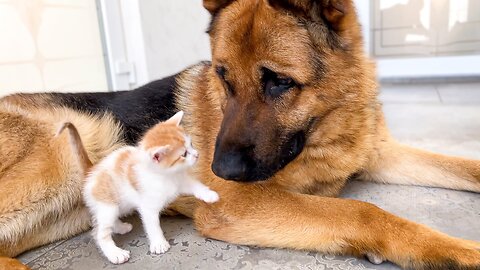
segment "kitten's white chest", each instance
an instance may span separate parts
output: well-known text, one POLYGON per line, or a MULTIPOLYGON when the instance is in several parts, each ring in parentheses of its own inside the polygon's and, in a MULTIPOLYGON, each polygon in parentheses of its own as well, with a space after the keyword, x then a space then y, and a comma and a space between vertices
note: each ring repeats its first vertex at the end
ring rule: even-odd
POLYGON ((175 199, 179 194, 179 186, 180 181, 176 175, 160 175, 156 173, 145 172, 140 174, 142 190, 141 189, 140 199, 144 202, 149 203, 163 207, 167 204, 175 199))

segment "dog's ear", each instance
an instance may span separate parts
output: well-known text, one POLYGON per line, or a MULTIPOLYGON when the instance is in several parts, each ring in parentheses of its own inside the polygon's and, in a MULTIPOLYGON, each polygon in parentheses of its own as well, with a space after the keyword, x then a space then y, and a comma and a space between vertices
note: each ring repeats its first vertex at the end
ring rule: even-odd
POLYGON ((351 0, 325 0, 323 4, 323 10, 322 12, 324 17, 329 23, 333 29, 339 31, 344 30, 348 26, 347 22, 348 16, 355 12, 351 0))
POLYGON ((213 15, 217 13, 220 10, 224 8, 232 2, 234 0, 203 0, 203 6, 213 15))
POLYGON ((338 32, 345 30, 349 27, 350 17, 355 17, 355 11, 353 5, 352 0, 269 0, 270 4, 275 7, 279 7, 287 10, 298 16, 304 17, 306 19, 315 22, 324 21, 334 30, 338 32))

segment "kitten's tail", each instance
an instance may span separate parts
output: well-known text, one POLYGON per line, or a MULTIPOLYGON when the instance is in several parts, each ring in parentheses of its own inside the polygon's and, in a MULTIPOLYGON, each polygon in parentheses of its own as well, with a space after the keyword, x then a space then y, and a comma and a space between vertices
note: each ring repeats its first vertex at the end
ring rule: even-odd
POLYGON ((90 159, 89 158, 82 141, 78 131, 75 126, 71 123, 70 122, 66 122, 62 124, 62 125, 59 129, 56 134, 57 138, 65 129, 68 129, 70 137, 70 143, 73 149, 75 154, 79 161, 84 174, 87 174, 89 170, 93 165, 90 159))

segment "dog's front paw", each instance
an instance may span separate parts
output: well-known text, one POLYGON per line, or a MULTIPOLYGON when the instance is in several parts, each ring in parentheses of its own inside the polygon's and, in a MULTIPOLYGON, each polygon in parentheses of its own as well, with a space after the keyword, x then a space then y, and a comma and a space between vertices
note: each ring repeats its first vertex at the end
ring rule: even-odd
POLYGON ((170 244, 165 240, 157 240, 159 241, 152 242, 150 245, 150 250, 151 254, 162 254, 169 250, 170 248, 170 244))
POLYGON ((105 250, 105 255, 112 264, 122 264, 128 261, 130 257, 130 251, 121 249, 120 248, 117 248, 106 251, 105 250))
POLYGON ((209 190, 205 190, 201 195, 199 199, 200 199, 207 203, 213 203, 218 201, 219 200, 219 196, 215 191, 209 190))
POLYGON ((367 255, 366 256, 369 261, 373 264, 377 265, 381 264, 385 261, 384 258, 379 255, 372 253, 367 253, 367 255))

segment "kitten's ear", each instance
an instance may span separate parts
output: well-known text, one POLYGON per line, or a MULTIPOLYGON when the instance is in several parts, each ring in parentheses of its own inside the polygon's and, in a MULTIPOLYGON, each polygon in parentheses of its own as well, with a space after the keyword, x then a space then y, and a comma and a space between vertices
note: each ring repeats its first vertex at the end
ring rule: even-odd
POLYGON ((178 126, 179 126, 181 121, 182 121, 184 114, 183 110, 176 113, 176 114, 166 121, 166 123, 169 123, 174 124, 178 126))
POLYGON ((159 147, 156 148, 151 151, 151 157, 154 162, 159 163, 163 160, 170 149, 170 147, 168 144, 167 146, 159 147))

